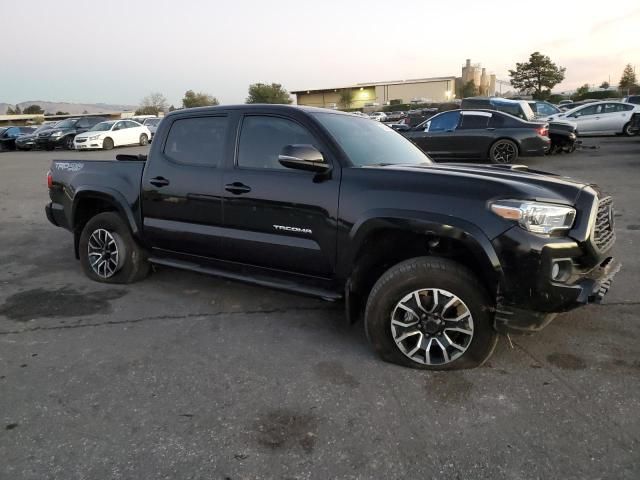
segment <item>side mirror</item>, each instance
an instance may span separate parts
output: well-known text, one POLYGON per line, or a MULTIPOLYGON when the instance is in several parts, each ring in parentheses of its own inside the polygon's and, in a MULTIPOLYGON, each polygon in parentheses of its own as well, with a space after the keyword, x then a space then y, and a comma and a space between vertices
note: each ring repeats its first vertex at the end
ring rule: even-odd
POLYGON ((288 145, 283 148, 278 158, 280 164, 288 168, 313 172, 318 173, 325 173, 331 171, 331 165, 326 162, 321 152, 311 145, 301 144, 288 145))

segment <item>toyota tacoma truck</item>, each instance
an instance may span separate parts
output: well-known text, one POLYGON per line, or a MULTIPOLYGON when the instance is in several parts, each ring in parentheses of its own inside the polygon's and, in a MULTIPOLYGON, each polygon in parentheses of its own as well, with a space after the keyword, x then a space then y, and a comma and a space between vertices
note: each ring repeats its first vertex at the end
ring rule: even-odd
POLYGON ((603 299, 620 264, 610 254, 615 240, 612 198, 593 185, 515 165, 436 164, 404 137, 383 124, 346 113, 304 107, 263 105, 245 105, 185 109, 168 114, 159 126, 148 156, 119 155, 115 161, 53 160, 48 177, 50 200, 45 212, 50 222, 73 232, 75 253, 87 277, 99 282, 126 283, 144 279, 152 264, 180 268, 345 303, 348 320, 364 319, 366 333, 373 348, 384 360, 421 369, 453 369, 480 366, 493 352, 500 332, 530 333, 541 329, 558 313, 603 299))

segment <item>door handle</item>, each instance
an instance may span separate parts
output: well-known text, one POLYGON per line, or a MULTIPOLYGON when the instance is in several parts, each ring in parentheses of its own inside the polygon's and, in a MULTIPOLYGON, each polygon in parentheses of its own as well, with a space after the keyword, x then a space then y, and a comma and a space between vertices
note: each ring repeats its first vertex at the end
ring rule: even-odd
POLYGON ((495 131, 495 128, 493 127, 489 127, 485 129, 488 131, 495 131))
POLYGON ((250 192, 251 188, 249 186, 245 185, 240 182, 233 182, 233 183, 225 185, 225 190, 232 193, 237 195, 250 192))
POLYGON ((601 118, 599 117, 595 117, 595 120, 599 120, 601 118))
POLYGON ((159 177, 155 177, 150 180, 150 184, 151 184, 157 187, 162 187, 167 186, 170 184, 169 180, 161 176, 157 176, 159 177))

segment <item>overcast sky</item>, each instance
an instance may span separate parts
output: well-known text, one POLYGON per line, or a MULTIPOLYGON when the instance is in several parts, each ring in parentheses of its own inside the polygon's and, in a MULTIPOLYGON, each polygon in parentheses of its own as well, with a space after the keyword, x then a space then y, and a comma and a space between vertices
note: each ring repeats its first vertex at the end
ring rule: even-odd
POLYGON ((638 0, 616 0, 610 3, 581 0, 514 2, 483 0, 446 2, 421 0, 295 0, 231 0, 110 0, 92 3, 83 0, 32 0, 12 2, 2 9, 4 17, 0 22, 0 44, 4 46, 0 68, 0 102, 14 103, 29 100, 139 104, 140 99, 151 91, 161 91, 171 103, 178 105, 185 89, 203 90, 216 96, 224 103, 243 102, 250 82, 279 82, 288 90, 331 87, 354 83, 439 76, 458 75, 466 57, 480 63, 500 78, 508 81, 508 70, 537 50, 551 57, 556 63, 567 68, 566 80, 559 88, 569 89, 587 83, 617 82, 626 62, 640 68, 640 4, 638 0))

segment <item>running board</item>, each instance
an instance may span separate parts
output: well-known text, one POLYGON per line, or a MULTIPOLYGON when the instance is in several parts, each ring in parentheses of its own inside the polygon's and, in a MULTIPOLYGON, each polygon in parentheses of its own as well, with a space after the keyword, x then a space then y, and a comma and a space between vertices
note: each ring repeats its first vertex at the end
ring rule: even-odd
POLYGON ((162 265, 196 272, 242 282, 285 291, 293 292, 309 296, 320 298, 327 301, 334 302, 342 299, 342 295, 330 290, 317 287, 302 285, 289 281, 276 279, 263 275, 244 275, 226 270, 202 265, 182 260, 171 259, 155 257, 152 257, 147 260, 154 264, 162 265))

